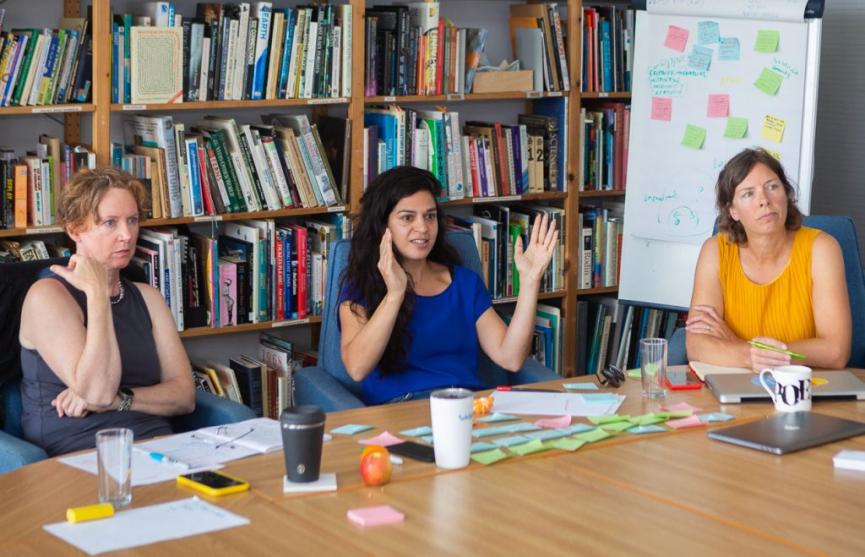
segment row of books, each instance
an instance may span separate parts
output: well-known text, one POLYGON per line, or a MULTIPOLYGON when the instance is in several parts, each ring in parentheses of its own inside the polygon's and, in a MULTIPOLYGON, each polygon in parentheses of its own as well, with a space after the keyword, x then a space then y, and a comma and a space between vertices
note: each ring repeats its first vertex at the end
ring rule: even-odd
POLYGON ((610 190, 625 190, 627 183, 628 148, 630 127, 630 106, 623 103, 600 103, 590 108, 582 107, 581 114, 580 142, 582 146, 580 153, 581 191, 610 190))
POLYGON ((473 235, 481 262, 482 277, 494 300, 518 296, 520 287, 519 275, 513 260, 514 249, 518 238, 522 238, 522 245, 527 246, 531 227, 537 216, 547 215, 548 219, 554 222, 560 233, 560 240, 539 288, 542 292, 562 290, 564 286, 565 254, 564 250, 565 214, 561 208, 533 204, 529 205, 506 206, 492 205, 475 206, 473 215, 465 218, 447 215, 450 228, 470 231, 473 235))
POLYGON ((247 323, 299 319, 321 314, 324 300, 324 284, 331 245, 338 239, 350 237, 350 225, 345 215, 335 214, 316 220, 281 223, 270 220, 254 220, 221 223, 218 233, 211 235, 199 234, 172 227, 141 230, 132 263, 141 268, 147 282, 160 290, 174 316, 178 330, 196 327, 224 327, 247 323))
POLYGON ((519 115, 517 125, 470 121, 461 126, 459 112, 436 110, 417 110, 394 105, 367 109, 364 116, 364 188, 380 173, 397 166, 408 165, 430 170, 443 185, 442 200, 469 197, 486 197, 566 190, 565 169, 567 154, 566 97, 537 100, 533 107, 535 113, 519 115))
POLYGON ((570 91, 570 76, 565 48, 564 29, 556 3, 529 3, 527 4, 511 4, 509 21, 512 49, 515 58, 519 58, 521 62, 526 62, 523 58, 537 59, 536 51, 540 49, 541 68, 533 67, 539 64, 531 63, 533 70, 542 72, 544 91, 570 91), (537 35, 539 31, 541 37, 539 42, 537 35), (525 29, 538 31, 520 31, 525 29), (531 37, 533 32, 536 37, 531 37))
POLYGON ((34 149, 28 151, 22 156, 16 155, 15 150, 0 147, 0 222, 0 228, 21 228, 53 224, 60 194, 67 182, 79 168, 94 168, 96 163, 95 155, 82 146, 72 146, 61 142, 58 138, 43 134, 34 149))
POLYGON ((683 326, 686 318, 686 313, 625 304, 613 298, 604 297, 594 300, 581 300, 577 302, 577 372, 592 374, 612 363, 621 369, 632 369, 640 366, 639 349, 639 340, 643 338, 665 338, 669 340, 676 329, 683 326))
POLYGON ((305 114, 263 116, 264 125, 238 124, 234 118, 207 116, 190 128, 168 116, 132 116, 125 121, 126 146, 113 143, 112 154, 113 165, 127 171, 150 185, 153 218, 171 218, 299 207, 335 206, 341 204, 346 194, 349 169, 350 123, 348 119, 321 115, 317 124, 311 124, 305 114))
MULTIPOLYGON (((557 373, 562 374, 562 321, 560 308, 544 304, 538 304, 536 310, 535 321, 530 350, 530 356, 541 364, 557 373)), ((512 312, 504 311, 502 317, 508 324, 512 317, 512 312)))
POLYGON ((592 7, 583 6, 582 47, 583 56, 582 65, 583 92, 625 92, 631 90, 634 53, 635 10, 613 5, 600 5, 592 7))
POLYGON ((68 247, 56 244, 52 242, 36 239, 29 239, 21 241, 9 239, 0 239, 0 263, 6 263, 41 260, 58 257, 67 257, 71 255, 71 251, 68 247))
POLYGON ((580 231, 580 240, 578 249, 579 273, 578 280, 580 289, 618 286, 621 261, 624 209, 621 203, 610 203, 605 207, 580 207, 578 227, 580 231))
POLYGON ((349 97, 351 93, 352 9, 351 4, 305 6, 273 9, 273 2, 235 3, 197 3, 195 18, 184 19, 170 2, 146 2, 137 8, 138 14, 118 14, 113 17, 112 102, 177 102, 186 101, 349 97), (153 59, 154 49, 168 49, 180 63, 172 66, 153 59), (152 85, 156 82, 177 84, 163 90, 160 98, 155 98, 152 85), (159 76, 150 75, 139 68, 157 69, 159 76))
POLYGON ((3 21, 0 17, 0 106, 30 106, 87 102, 90 96, 92 56, 92 47, 87 18, 66 17, 62 19, 58 29, 42 28, 16 28, 2 34, 3 21))

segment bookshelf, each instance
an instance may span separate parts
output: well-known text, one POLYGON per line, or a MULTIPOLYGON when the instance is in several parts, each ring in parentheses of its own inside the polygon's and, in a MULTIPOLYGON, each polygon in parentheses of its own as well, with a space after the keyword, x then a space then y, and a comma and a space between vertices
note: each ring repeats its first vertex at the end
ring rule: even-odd
MULTIPOLYGON (((441 95, 365 96, 364 12, 368 5, 387 4, 389 0, 348 0, 343 2, 352 6, 353 65, 351 95, 346 97, 302 99, 189 101, 177 104, 152 104, 113 103, 111 77, 112 53, 110 40, 94 40, 93 45, 93 81, 91 103, 29 107, 0 107, 0 116, 26 116, 55 113, 65 119, 65 142, 76 143, 81 141, 82 118, 88 121, 90 147, 99 165, 110 165, 112 140, 117 141, 118 124, 126 115, 140 113, 168 114, 200 111, 234 117, 234 111, 289 109, 314 114, 324 114, 333 106, 339 107, 352 122, 348 195, 343 204, 334 207, 296 208, 192 217, 153 219, 143 221, 142 226, 147 228, 209 222, 214 229, 219 223, 248 219, 270 219, 314 216, 337 212, 352 214, 357 210, 363 190, 364 111, 368 106, 378 104, 454 106, 467 112, 470 107, 491 105, 530 113, 535 99, 563 97, 568 98, 567 126, 569 153, 565 174, 567 191, 451 200, 443 204, 448 211, 469 211, 480 203, 509 205, 525 202, 538 202, 561 208, 565 210, 564 289, 539 294, 540 300, 560 305, 562 313, 563 373, 572 376, 576 370, 577 300, 582 297, 602 294, 615 296, 617 287, 579 289, 578 262, 580 232, 577 217, 582 202, 623 201, 624 190, 580 191, 581 171, 576 154, 581 149, 579 132, 581 109, 605 101, 630 102, 630 92, 583 92, 581 75, 583 6, 595 3, 581 0, 563 0, 558 3, 563 25, 567 31, 565 46, 570 70, 569 91, 481 93, 454 93, 441 95)), ((320 323, 319 316, 299 320, 252 323, 216 329, 205 327, 187 329, 180 334, 183 339, 197 339, 281 328, 306 327, 320 323)), ((112 7, 119 11, 132 9, 135 3, 92 0, 92 31, 94 37, 112 37, 112 7)), ((494 12, 490 32, 507 34, 509 2, 472 0, 478 12, 494 12)), ((62 233, 58 226, 31 227, 0 230, 0 238, 37 236, 62 233)), ((74 0, 63 0, 65 16, 81 16, 81 2, 74 0)), ((452 14, 460 0, 442 0, 442 17, 448 17, 448 4, 452 14)), ((178 2, 179 10, 186 16, 195 2, 178 2)), ((274 7, 294 6, 303 3, 275 1, 274 7)), ((514 302, 515 297, 495 300, 497 306, 514 302)), ((7 22, 15 5, 7 5, 7 22)), ((453 18, 456 25, 461 24, 458 16, 453 18)), ((628 2, 615 2, 620 7, 628 2)))

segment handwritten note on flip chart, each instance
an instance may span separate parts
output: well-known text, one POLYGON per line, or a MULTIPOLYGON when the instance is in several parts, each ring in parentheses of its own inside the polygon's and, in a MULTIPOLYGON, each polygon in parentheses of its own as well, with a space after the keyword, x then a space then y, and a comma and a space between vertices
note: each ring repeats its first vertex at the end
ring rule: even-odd
POLYGON ((669 25, 664 45, 665 46, 679 52, 684 52, 688 40, 689 34, 688 30, 674 25, 669 25))
POLYGON ((719 42, 720 32, 719 24, 714 21, 702 21, 698 23, 698 40, 699 44, 714 44, 719 42))
POLYGON ((694 45, 691 52, 688 57, 688 67, 702 71, 708 71, 710 67, 713 53, 712 49, 698 45, 694 45))
POLYGON ((776 30, 758 30, 755 42, 754 49, 756 52, 769 53, 777 52, 780 39, 780 32, 776 30))
POLYGON ((652 97, 651 118, 653 120, 666 121, 670 121, 672 113, 672 98, 664 97, 652 97))
POLYGON ((740 44, 738 38, 721 38, 719 42, 719 61, 736 61, 740 59, 740 44))
POLYGON ((785 120, 776 116, 769 115, 765 115, 762 129, 760 134, 762 138, 778 143, 782 142, 784 132, 786 124, 785 120))
POLYGON ((706 129, 701 127, 690 124, 687 124, 684 135, 681 143, 683 146, 698 150, 702 149, 706 136, 706 129))
POLYGON ((765 93, 772 96, 776 95, 783 81, 783 75, 765 67, 754 84, 756 87, 765 93))
POLYGON ((729 114, 729 95, 725 94, 710 94, 708 97, 707 117, 727 117, 729 114))
POLYGON ((748 127, 748 122, 747 118, 730 116, 727 120, 724 133, 724 137, 734 139, 741 139, 746 136, 748 127))

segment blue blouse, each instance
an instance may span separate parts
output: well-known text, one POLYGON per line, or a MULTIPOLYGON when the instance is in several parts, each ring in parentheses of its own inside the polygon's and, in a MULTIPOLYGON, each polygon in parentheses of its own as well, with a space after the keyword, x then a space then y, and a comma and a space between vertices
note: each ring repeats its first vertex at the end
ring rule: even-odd
MULTIPOLYGON (((490 295, 480 277, 472 271, 462 266, 454 266, 451 283, 442 293, 432 296, 415 295, 414 309, 409 326, 412 336, 412 341, 407 353, 407 369, 383 376, 377 366, 362 382, 363 399, 368 404, 382 404, 407 393, 444 387, 457 386, 475 390, 486 388, 480 381, 477 374, 478 356, 477 320, 492 304, 490 295)), ((340 297, 340 303, 352 299, 344 287, 340 297)))

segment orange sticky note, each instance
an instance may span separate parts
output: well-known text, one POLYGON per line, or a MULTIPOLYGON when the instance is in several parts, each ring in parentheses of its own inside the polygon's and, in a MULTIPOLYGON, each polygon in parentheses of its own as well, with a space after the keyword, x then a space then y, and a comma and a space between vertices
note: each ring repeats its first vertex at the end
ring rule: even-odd
POLYGON ((671 120, 672 110, 672 98, 664 97, 652 97, 651 116, 651 120, 669 121, 671 120))
POLYGON ((686 29, 672 25, 669 25, 664 45, 665 46, 679 52, 684 52, 688 39, 690 33, 686 29))
POLYGON ((727 117, 729 114, 729 95, 725 94, 710 94, 708 97, 708 102, 707 117, 727 117))

